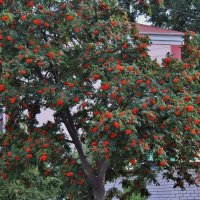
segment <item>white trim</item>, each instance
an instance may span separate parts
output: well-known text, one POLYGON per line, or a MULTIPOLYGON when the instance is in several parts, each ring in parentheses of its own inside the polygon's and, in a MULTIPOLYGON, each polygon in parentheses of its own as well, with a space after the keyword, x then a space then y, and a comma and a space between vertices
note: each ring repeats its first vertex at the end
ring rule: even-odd
POLYGON ((176 45, 180 46, 183 45, 183 42, 179 41, 152 41, 151 40, 152 44, 161 45, 176 45))
POLYGON ((140 32, 140 34, 149 35, 169 35, 174 36, 172 35, 177 36, 184 36, 184 33, 180 33, 182 32, 178 33, 170 32, 167 33, 163 32, 164 33, 160 32, 159 33, 157 32, 156 34, 156 30, 155 32, 140 32))
POLYGON ((165 35, 155 34, 151 34, 153 35, 148 35, 148 36, 150 39, 152 43, 152 44, 167 45, 183 45, 183 37, 179 35, 165 35))

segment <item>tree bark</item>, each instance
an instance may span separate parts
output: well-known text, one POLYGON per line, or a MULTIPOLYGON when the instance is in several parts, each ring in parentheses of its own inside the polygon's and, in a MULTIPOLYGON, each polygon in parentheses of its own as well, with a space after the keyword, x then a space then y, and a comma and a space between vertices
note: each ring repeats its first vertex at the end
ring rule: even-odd
POLYGON ((105 187, 103 182, 99 182, 95 187, 94 185, 92 189, 93 191, 94 200, 105 200, 105 187))
POLYGON ((99 170, 98 170, 99 172, 96 184, 92 186, 93 193, 94 199, 95 200, 105 200, 105 178, 107 170, 109 166, 108 160, 107 162, 105 159, 100 159, 99 166, 99 170))

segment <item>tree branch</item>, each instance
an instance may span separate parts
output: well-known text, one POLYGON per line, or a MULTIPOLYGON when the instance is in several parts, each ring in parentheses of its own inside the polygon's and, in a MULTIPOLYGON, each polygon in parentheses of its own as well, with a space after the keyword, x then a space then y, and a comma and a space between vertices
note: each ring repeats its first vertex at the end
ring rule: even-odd
POLYGON ((62 111, 61 113, 63 121, 72 139, 77 150, 83 167, 84 171, 92 185, 97 185, 97 178, 93 169, 87 160, 83 150, 82 145, 79 139, 77 131, 75 129, 74 125, 71 120, 73 119, 66 113, 68 112, 62 111))

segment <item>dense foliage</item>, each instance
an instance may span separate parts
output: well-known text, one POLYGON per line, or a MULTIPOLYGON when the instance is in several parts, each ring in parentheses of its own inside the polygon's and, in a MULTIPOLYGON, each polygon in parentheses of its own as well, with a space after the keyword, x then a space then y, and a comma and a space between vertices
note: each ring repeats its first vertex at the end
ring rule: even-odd
MULTIPOLYGON (((130 23, 125 15, 118 12, 120 8, 115 1, 65 0, 28 0, 8 1, 0 0, 0 58, 1 74, 0 93, 1 101, 6 111, 7 117, 6 130, 1 135, 0 146, 4 148, 0 160, 1 177, 9 182, 18 177, 31 166, 37 166, 41 174, 62 177, 66 187, 66 194, 71 199, 105 199, 105 192, 104 183, 114 180, 120 176, 124 177, 123 186, 131 189, 123 194, 115 188, 111 189, 108 193, 110 199, 115 192, 122 198, 128 199, 134 191, 147 196, 146 183, 150 181, 156 182, 156 173, 163 171, 165 178, 174 180, 182 188, 184 179, 190 184, 196 184, 194 179, 187 170, 192 167, 197 168, 196 162, 199 150, 200 102, 199 87, 200 73, 198 65, 200 53, 191 40, 194 36, 190 32, 186 33, 186 42, 183 48, 186 57, 185 61, 179 61, 169 56, 164 58, 162 66, 150 60, 147 53, 148 39, 137 34, 134 24, 130 23), (54 122, 49 122, 39 127, 36 118, 41 109, 50 109, 54 111, 54 122), (62 123, 67 128, 67 134, 62 127, 62 123), (153 170, 152 165, 157 167, 157 171, 153 170), (153 160, 150 162, 150 154, 153 160), (134 181, 130 177, 135 176, 134 181)), ((136 1, 136 5, 143 1, 136 1)))
POLYGON ((168 28, 180 31, 185 31, 185 29, 199 33, 200 33, 199 17, 200 9, 200 1, 198 0, 177 0, 175 1, 171 0, 168 0, 164 1, 162 6, 152 5, 151 7, 152 13, 150 17, 150 21, 157 26, 168 28))
POLYGON ((60 195, 61 197, 62 195, 62 181, 54 177, 48 176, 45 177, 40 175, 37 169, 35 168, 29 168, 31 169, 26 169, 23 173, 22 172, 18 178, 19 179, 15 179, 12 181, 8 182, 8 181, 4 179, 0 179, 0 199, 19 200, 25 199, 26 200, 45 200, 47 199, 58 200, 60 195))
POLYGON ((154 15, 158 17, 158 19, 155 18, 155 20, 157 20, 161 18, 159 15, 161 13, 156 11, 161 10, 159 9, 163 8, 163 3, 165 2, 165 3, 169 1, 166 1, 166 2, 163 0, 126 0, 118 0, 118 2, 121 8, 123 8, 127 14, 128 17, 130 21, 134 22, 137 21, 138 16, 143 15, 146 17, 150 17, 154 16, 154 15))

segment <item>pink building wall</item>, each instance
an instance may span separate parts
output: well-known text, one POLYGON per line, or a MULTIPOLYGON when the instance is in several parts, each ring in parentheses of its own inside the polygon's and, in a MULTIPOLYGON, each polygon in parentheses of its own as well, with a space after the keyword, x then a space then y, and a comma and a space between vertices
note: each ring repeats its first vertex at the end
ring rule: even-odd
POLYGON ((149 50, 149 54, 152 59, 152 60, 156 59, 158 63, 161 63, 163 58, 165 57, 168 52, 171 52, 171 45, 165 45, 153 44, 148 48, 149 50))
POLYGON ((157 44, 153 44, 148 48, 149 50, 149 54, 150 56, 153 60, 156 59, 158 63, 162 63, 162 59, 165 58, 167 53, 169 52, 174 58, 181 59, 181 49, 179 45, 169 45, 157 44))
POLYGON ((181 59, 181 47, 177 45, 171 45, 171 53, 174 57, 175 58, 181 59))

